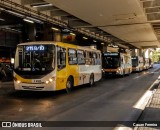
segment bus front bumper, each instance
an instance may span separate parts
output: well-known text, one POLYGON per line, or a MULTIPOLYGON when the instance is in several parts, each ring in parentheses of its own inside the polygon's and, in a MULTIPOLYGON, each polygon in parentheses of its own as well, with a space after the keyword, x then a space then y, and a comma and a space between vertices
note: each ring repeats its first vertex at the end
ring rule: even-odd
POLYGON ((45 83, 37 84, 29 83, 31 84, 27 83, 17 83, 15 80, 14 82, 15 90, 23 90, 38 91, 55 91, 56 90, 56 86, 54 80, 52 83, 46 84, 45 83))

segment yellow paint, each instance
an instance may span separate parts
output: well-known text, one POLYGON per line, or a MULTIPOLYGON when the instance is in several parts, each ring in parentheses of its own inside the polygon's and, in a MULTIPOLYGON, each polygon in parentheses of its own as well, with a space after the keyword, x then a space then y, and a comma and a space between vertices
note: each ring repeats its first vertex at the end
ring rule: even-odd
POLYGON ((32 83, 32 79, 25 79, 16 74, 15 77, 15 78, 23 83, 32 83))
POLYGON ((77 49, 77 46, 63 43, 57 43, 57 45, 61 47, 66 48, 66 67, 60 70, 59 71, 57 67, 57 69, 56 76, 57 74, 56 79, 56 90, 66 89, 64 88, 66 88, 66 84, 67 80, 69 77, 69 76, 73 76, 74 80, 74 86, 78 86, 79 85, 78 81, 79 83, 79 69, 78 65, 69 65, 68 62, 68 50, 69 48, 73 49, 77 49))

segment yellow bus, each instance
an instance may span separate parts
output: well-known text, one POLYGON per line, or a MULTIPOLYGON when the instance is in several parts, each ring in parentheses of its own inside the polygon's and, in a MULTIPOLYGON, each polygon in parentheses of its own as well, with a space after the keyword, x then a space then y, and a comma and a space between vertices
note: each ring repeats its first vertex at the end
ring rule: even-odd
POLYGON ((139 72, 143 70, 144 68, 144 58, 140 56, 132 56, 132 71, 137 72, 139 72))
POLYGON ((86 84, 90 84, 91 87, 95 82, 100 80, 102 76, 101 67, 101 52, 98 50, 65 43, 49 41, 43 42, 37 41, 39 42, 31 42, 18 44, 17 47, 15 57, 14 74, 13 72, 14 80, 14 84, 15 90, 25 90, 48 91, 53 91, 65 89, 69 92, 74 86, 86 84))
POLYGON ((129 75, 132 71, 132 65, 131 58, 130 54, 125 53, 113 52, 104 52, 102 55, 102 63, 103 73, 105 76, 116 75, 125 76, 123 75, 127 74, 129 75))

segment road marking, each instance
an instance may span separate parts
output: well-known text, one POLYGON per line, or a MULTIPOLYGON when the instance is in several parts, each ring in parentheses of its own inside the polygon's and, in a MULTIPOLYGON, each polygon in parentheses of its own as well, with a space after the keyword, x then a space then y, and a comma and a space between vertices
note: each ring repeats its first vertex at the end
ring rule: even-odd
POLYGON ((145 73, 139 76, 137 76, 134 78, 132 79, 138 79, 139 78, 147 75, 151 73, 149 72, 143 72, 145 73))

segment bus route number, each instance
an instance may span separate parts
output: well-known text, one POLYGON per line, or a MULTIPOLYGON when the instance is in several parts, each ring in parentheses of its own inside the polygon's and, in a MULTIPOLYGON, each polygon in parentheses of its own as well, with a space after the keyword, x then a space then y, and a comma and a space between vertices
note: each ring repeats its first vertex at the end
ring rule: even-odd
POLYGON ((34 83, 41 83, 41 80, 33 80, 34 83))

